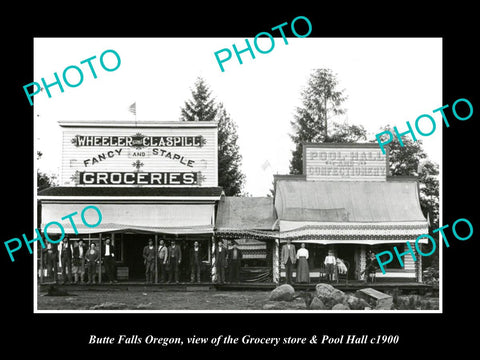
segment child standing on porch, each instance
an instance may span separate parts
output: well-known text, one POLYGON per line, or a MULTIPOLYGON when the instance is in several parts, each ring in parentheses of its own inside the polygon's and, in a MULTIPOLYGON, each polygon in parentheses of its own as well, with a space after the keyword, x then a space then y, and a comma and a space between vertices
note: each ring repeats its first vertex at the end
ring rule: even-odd
POLYGON ((334 270, 335 268, 336 263, 336 259, 331 250, 330 251, 329 249, 328 254, 325 258, 324 263, 326 267, 327 279, 329 281, 333 281, 334 270))

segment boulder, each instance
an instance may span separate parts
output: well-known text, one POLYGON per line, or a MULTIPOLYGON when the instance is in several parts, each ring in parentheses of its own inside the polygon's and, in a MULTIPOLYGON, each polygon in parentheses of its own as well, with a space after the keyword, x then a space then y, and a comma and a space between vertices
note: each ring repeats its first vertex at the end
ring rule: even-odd
POLYGON ((343 304, 347 305, 351 310, 364 310, 365 308, 370 306, 366 301, 362 299, 352 295, 347 295, 344 301, 343 300, 343 304))
POLYGON ((350 309, 347 305, 340 303, 336 304, 332 307, 332 310, 350 310, 350 309))
POLYGON ((295 291, 293 287, 291 285, 287 284, 282 284, 273 290, 270 294, 269 300, 274 301, 292 301, 294 297, 295 291))
POLYGON ((336 289, 334 289, 330 296, 335 302, 336 303, 342 303, 346 298, 346 296, 344 292, 340 290, 336 289))
POLYGON ((316 293, 317 297, 322 297, 329 296, 335 289, 332 285, 324 283, 320 283, 316 285, 316 293))
POLYGON ((312 300, 312 301, 309 308, 312 310, 324 310, 326 309, 325 305, 321 299, 317 297, 314 297, 312 300))
POLYGON ((316 285, 316 297, 322 301, 326 309, 331 309, 335 305, 339 303, 344 303, 346 296, 344 292, 340 290, 334 288, 332 285, 328 284, 321 283, 316 285))
POLYGON ((369 306, 374 308, 378 310, 391 310, 393 303, 393 298, 392 296, 379 291, 372 288, 365 288, 356 291, 355 295, 360 298, 365 300, 369 305, 369 306))

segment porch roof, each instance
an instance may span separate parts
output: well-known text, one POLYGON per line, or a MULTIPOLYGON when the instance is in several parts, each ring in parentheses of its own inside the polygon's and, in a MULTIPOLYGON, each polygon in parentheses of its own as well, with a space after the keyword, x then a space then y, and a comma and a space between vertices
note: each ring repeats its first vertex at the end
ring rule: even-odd
POLYGON ((427 224, 420 207, 417 182, 407 181, 366 182, 310 181, 285 181, 279 180, 276 188, 275 207, 280 221, 303 222, 316 222, 321 223, 330 222, 353 223, 389 223, 406 222, 427 224))

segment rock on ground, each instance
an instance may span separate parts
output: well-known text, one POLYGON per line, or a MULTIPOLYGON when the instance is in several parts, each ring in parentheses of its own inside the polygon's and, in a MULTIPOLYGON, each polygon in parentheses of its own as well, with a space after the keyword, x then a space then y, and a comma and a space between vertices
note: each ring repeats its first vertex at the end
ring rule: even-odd
POLYGON ((337 304, 335 304, 332 308, 332 310, 350 310, 350 308, 346 305, 339 303, 337 304))
POLYGON ((291 285, 287 284, 282 284, 273 290, 270 294, 269 300, 274 301, 292 301, 294 297, 295 293, 294 289, 291 285))
POLYGON ((364 299, 370 306, 376 308, 374 309, 390 310, 393 304, 393 298, 392 296, 379 291, 372 288, 366 288, 357 290, 355 295, 360 298, 364 299))
POLYGON ((321 299, 317 297, 314 297, 312 300, 312 301, 309 308, 312 310, 324 310, 326 309, 325 305, 321 299))
POLYGON ((326 309, 331 309, 334 305, 345 302, 346 296, 344 292, 335 288, 329 284, 320 283, 316 285, 316 297, 322 301, 326 309))
POLYGON ((352 295, 347 295, 343 303, 344 304, 348 306, 351 310, 363 310, 367 307, 371 307, 370 306, 365 300, 352 295))
POLYGON ((263 305, 263 309, 266 310, 306 310, 307 308, 304 300, 300 298, 299 298, 292 301, 268 301, 263 305))
POLYGON ((316 297, 329 296, 335 289, 332 285, 324 283, 320 283, 316 285, 316 297))

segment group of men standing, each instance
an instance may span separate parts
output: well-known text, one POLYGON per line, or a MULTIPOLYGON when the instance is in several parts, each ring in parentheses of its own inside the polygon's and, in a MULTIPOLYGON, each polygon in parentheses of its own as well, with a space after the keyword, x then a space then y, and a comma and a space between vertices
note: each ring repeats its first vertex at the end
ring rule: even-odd
POLYGON ((102 255, 96 247, 96 243, 92 242, 89 248, 82 239, 76 240, 71 245, 66 237, 59 246, 48 242, 44 251, 44 259, 47 271, 47 276, 51 278, 54 282, 58 281, 57 277, 58 269, 58 261, 60 258, 62 271, 62 284, 70 283, 81 284, 87 283, 91 284, 96 282, 97 273, 101 254, 105 268, 107 279, 110 283, 116 282, 115 277, 115 270, 114 249, 108 237, 102 247, 102 255), (84 278, 87 274, 87 279, 84 278))
MULTIPOLYGON (((168 272, 168 283, 174 282, 179 284, 179 271, 182 260, 182 251, 180 246, 176 244, 175 240, 171 240, 170 245, 168 248, 162 238, 156 251, 152 239, 148 239, 148 243, 143 250, 143 256, 145 268, 145 277, 147 283, 153 283, 155 274, 155 256, 158 256, 157 264, 158 272, 158 278, 160 282, 166 282, 168 272)), ((217 281, 220 285, 225 283, 225 270, 228 269, 230 282, 239 282, 242 254, 236 243, 232 243, 231 249, 224 248, 223 241, 218 241, 215 256, 216 260, 215 262, 217 277, 217 281)), ((199 245, 198 241, 195 241, 189 251, 190 282, 201 282, 202 263, 204 254, 199 245)))
MULTIPOLYGON (((143 248, 143 256, 145 268, 146 283, 153 283, 155 275, 155 257, 158 256, 157 266, 158 270, 158 278, 160 282, 167 282, 167 272, 168 274, 168 282, 170 283, 174 282, 179 283, 180 264, 182 263, 182 251, 180 246, 176 244, 175 240, 170 240, 170 246, 166 246, 165 242, 162 238, 159 243, 158 250, 155 250, 152 239, 148 239, 148 245, 143 248)), ((195 241, 189 253, 190 275, 190 282, 201 282, 201 272, 202 256, 198 241, 195 241)))
MULTIPOLYGON (((61 261, 62 277, 62 283, 89 284, 95 284, 98 276, 98 266, 102 260, 105 270, 106 280, 110 283, 116 282, 116 270, 114 248, 109 237, 105 239, 101 252, 97 248, 95 242, 90 242, 90 247, 81 239, 72 241, 65 239, 58 245, 48 242, 44 251, 44 262, 48 276, 57 282, 58 262, 61 261)), ((156 249, 152 239, 148 239, 148 244, 143 249, 143 259, 145 267, 145 281, 152 284, 155 280, 155 272, 158 271, 158 278, 160 282, 179 283, 180 275, 180 266, 182 262, 182 248, 172 239, 168 247, 162 238, 156 249)), ((229 248, 224 246, 223 241, 218 241, 215 253, 215 264, 218 284, 225 284, 225 272, 228 271, 229 282, 239 282, 242 254, 236 243, 232 242, 229 248)), ((190 282, 201 282, 202 263, 207 254, 200 247, 198 241, 194 241, 193 245, 189 250, 190 282)))
POLYGON ((229 268, 228 269, 229 273, 229 281, 233 283, 239 282, 240 276, 241 261, 243 256, 241 251, 235 242, 232 242, 230 250, 224 247, 223 241, 219 241, 217 244, 215 255, 216 256, 215 263, 217 279, 217 283, 221 284, 225 284, 225 269, 229 268))

